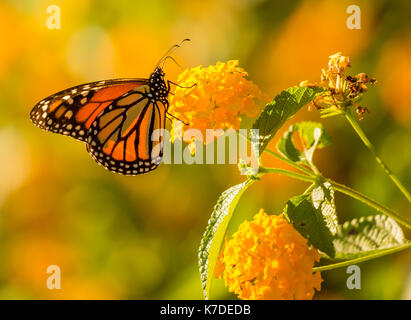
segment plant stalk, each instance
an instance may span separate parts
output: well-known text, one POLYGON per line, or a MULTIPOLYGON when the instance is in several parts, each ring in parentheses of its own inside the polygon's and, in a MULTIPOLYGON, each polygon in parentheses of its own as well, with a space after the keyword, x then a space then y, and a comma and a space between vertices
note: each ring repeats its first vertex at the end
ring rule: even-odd
POLYGON ((310 176, 305 175, 290 171, 284 169, 274 168, 270 168, 260 167, 259 170, 259 174, 264 174, 269 173, 280 174, 284 175, 300 180, 313 183, 317 182, 318 179, 316 177, 310 176))
POLYGON ((408 200, 411 204, 411 195, 409 192, 396 176, 392 172, 385 163, 378 155, 374 147, 365 134, 358 122, 355 118, 353 114, 352 108, 348 108, 346 112, 345 111, 345 116, 348 121, 365 145, 370 151, 374 156, 377 162, 398 188, 408 200))
POLYGON ((284 162, 301 171, 305 173, 310 176, 313 176, 314 178, 315 174, 312 171, 301 165, 300 165, 293 161, 288 159, 273 151, 268 149, 264 149, 264 152, 266 152, 271 155, 284 162))
POLYGON ((380 212, 389 216, 406 227, 411 228, 411 221, 408 220, 392 210, 380 204, 376 201, 369 197, 364 195, 361 193, 353 189, 342 184, 336 182, 330 179, 326 179, 327 183, 328 181, 335 190, 345 194, 364 203, 380 212))
POLYGON ((406 249, 411 248, 411 243, 408 243, 403 245, 388 249, 382 250, 373 254, 372 254, 357 258, 348 260, 333 264, 330 264, 313 268, 313 272, 318 271, 323 271, 335 269, 348 266, 366 261, 384 256, 390 254, 401 251, 406 249))
POLYGON ((337 191, 347 195, 362 202, 380 212, 386 215, 391 217, 399 223, 411 229, 411 221, 405 218, 394 211, 388 208, 369 197, 351 188, 330 179, 327 179, 321 176, 309 176, 286 170, 285 169, 260 167, 258 173, 262 175, 268 173, 280 174, 284 175, 300 180, 308 182, 315 183, 319 184, 323 182, 328 182, 337 191))

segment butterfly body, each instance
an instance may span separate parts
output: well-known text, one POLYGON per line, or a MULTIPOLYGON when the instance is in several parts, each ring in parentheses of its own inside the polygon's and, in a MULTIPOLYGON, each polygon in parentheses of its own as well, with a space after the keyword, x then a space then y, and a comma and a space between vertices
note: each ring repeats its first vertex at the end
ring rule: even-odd
POLYGON ((30 116, 34 124, 44 130, 69 136, 86 143, 87 150, 96 162, 113 172, 129 175, 135 175, 152 171, 160 164, 163 153, 161 130, 165 129, 165 120, 168 107, 168 95, 170 91, 170 85, 164 79, 164 73, 158 66, 148 79, 116 79, 93 82, 63 90, 39 102, 32 110, 30 116), (152 135, 155 129, 160 130, 157 140, 160 144, 156 153, 152 153, 153 149, 152 135))
POLYGON ((163 67, 168 58, 174 60, 170 54, 189 38, 185 39, 178 44, 172 46, 157 64, 155 69, 148 79, 140 78, 104 80, 80 85, 64 90, 52 95, 36 104, 29 115, 34 124, 44 130, 72 137, 85 143, 87 150, 94 160, 109 171, 126 175, 136 175, 149 172, 157 168, 163 157, 163 140, 166 117, 169 105, 168 100, 171 81, 164 79, 163 67))

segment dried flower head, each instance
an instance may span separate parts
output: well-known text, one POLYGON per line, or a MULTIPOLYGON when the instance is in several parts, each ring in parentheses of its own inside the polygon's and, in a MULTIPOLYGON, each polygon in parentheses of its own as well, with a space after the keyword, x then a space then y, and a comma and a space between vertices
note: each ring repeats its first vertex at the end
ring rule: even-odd
POLYGON ((332 72, 337 74, 344 73, 346 68, 351 66, 350 65, 350 60, 348 56, 343 56, 341 52, 339 52, 329 56, 329 62, 328 64, 329 68, 329 72, 332 72))
POLYGON ((262 208, 251 222, 246 221, 241 224, 239 229, 225 245, 220 255, 220 261, 215 270, 215 276, 224 277, 225 285, 241 299, 263 300, 272 299, 312 299, 315 289, 320 290, 322 280, 319 272, 313 273, 312 268, 315 261, 319 261, 320 255, 316 249, 308 246, 307 240, 298 233, 286 220, 282 215, 267 215, 262 208))
POLYGON ((350 67, 350 60, 348 56, 343 56, 341 52, 329 56, 328 70, 322 69, 321 78, 321 82, 317 83, 308 83, 307 81, 303 81, 299 86, 321 86, 327 88, 327 91, 319 96, 309 104, 309 109, 311 110, 315 108, 320 110, 322 117, 328 117, 344 113, 346 108, 354 107, 355 108, 360 119, 361 120, 364 113, 370 111, 367 109, 362 107, 357 103, 368 88, 367 83, 374 84, 377 82, 375 78, 371 78, 366 73, 361 73, 354 76, 346 75, 345 73, 347 68, 350 67))

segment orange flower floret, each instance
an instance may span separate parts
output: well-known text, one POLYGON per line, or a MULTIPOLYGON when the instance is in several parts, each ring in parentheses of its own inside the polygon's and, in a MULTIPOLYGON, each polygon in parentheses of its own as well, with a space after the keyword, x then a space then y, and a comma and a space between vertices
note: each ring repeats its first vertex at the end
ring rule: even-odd
POLYGON ((251 222, 246 221, 241 224, 239 229, 225 245, 220 255, 220 260, 215 275, 219 277, 224 277, 225 283, 229 290, 237 295, 240 299, 261 300, 284 299, 312 299, 315 289, 320 291, 322 279, 319 271, 313 274, 312 269, 315 261, 319 261, 320 257, 319 252, 314 248, 308 246, 307 242, 282 215, 267 215, 262 208, 251 222))
MULTIPOLYGON (((259 112, 257 101, 262 99, 262 92, 253 82, 246 79, 248 73, 237 65, 240 63, 236 60, 231 60, 224 63, 219 61, 217 64, 206 67, 199 66, 185 71, 179 75, 178 82, 179 86, 176 87, 174 95, 170 97, 170 103, 169 112, 189 125, 184 127, 185 130, 195 128, 201 131, 205 143, 211 142, 214 138, 206 140, 206 129, 240 129, 241 114, 251 118, 257 116, 259 112)), ((176 130, 173 134, 174 138, 181 138, 181 132, 176 130)))

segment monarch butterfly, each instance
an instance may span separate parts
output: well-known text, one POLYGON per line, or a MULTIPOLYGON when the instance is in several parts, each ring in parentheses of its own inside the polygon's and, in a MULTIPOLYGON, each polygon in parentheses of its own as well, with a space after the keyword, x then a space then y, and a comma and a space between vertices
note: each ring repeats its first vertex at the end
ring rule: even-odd
POLYGON ((169 58, 175 60, 169 55, 184 42, 191 39, 185 39, 170 48, 157 64, 155 69, 148 79, 138 78, 105 80, 85 84, 73 87, 54 94, 37 103, 32 110, 30 116, 32 122, 41 129, 69 136, 81 141, 85 142, 87 151, 95 161, 110 171, 126 175, 136 175, 149 172, 157 168, 163 157, 163 134, 165 127, 165 121, 169 105, 167 97, 170 92, 170 85, 174 83, 169 80, 165 81, 163 69, 165 61, 169 58), (158 128, 158 143, 153 145, 152 133, 158 128))

